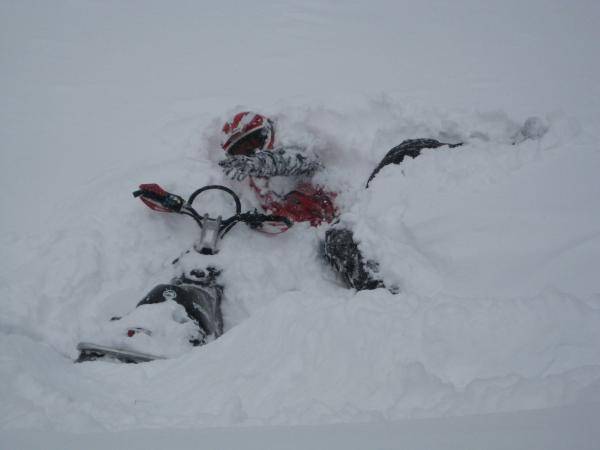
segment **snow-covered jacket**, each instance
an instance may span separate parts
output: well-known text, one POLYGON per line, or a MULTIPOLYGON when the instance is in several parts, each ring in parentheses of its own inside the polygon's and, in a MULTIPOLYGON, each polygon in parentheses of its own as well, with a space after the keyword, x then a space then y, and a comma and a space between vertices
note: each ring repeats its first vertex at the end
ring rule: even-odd
POLYGON ((243 180, 249 176, 253 177, 268 178, 276 176, 299 176, 306 175, 310 176, 322 167, 319 161, 314 157, 307 156, 301 147, 295 146, 281 147, 272 150, 262 150, 256 151, 252 156, 245 156, 241 155, 229 156, 224 160, 219 162, 225 173, 230 178, 239 181, 243 180))

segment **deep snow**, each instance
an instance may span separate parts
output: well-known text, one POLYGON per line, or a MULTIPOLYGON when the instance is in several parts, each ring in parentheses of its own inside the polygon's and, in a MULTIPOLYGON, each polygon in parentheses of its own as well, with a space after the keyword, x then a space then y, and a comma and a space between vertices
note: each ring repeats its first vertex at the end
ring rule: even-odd
MULTIPOLYGON (((537 422, 523 410, 571 406, 567 413, 540 413, 540 422, 557 424, 568 436, 554 448, 591 447, 594 435, 574 436, 582 418, 600 403, 600 287, 596 273, 600 247, 598 120, 600 116, 600 64, 595 54, 600 10, 595 2, 532 1, 485 4, 478 2, 297 2, 289 0, 248 5, 145 2, 5 2, 0 5, 2 72, 0 76, 2 242, 0 333, 0 425, 7 443, 22 436, 12 430, 40 430, 39 439, 58 449, 71 433, 207 427, 316 425, 392 421, 394 429, 413 430, 413 449, 436 445, 418 438, 425 428, 456 434, 449 416, 509 412, 509 419, 489 422, 497 448, 523 447, 527 441, 548 442, 549 431, 531 435, 519 428, 520 418, 532 428, 537 422), (188 263, 224 267, 226 333, 221 339, 175 359, 134 366, 98 362, 73 365, 76 343, 112 316, 128 312, 152 286, 172 276, 171 261, 195 241, 196 228, 188 219, 150 212, 130 195, 139 182, 157 182, 183 195, 204 184, 225 183, 240 193, 247 208, 253 201, 242 185, 226 180, 217 168, 219 128, 226 116, 242 107, 256 108, 276 118, 281 142, 305 144, 319 154, 326 167, 316 180, 338 191, 343 222, 353 227, 363 252, 379 261, 385 281, 401 289, 396 296, 384 290, 355 293, 343 288, 319 258, 319 241, 325 230, 299 225, 282 235, 270 238, 239 225, 226 239, 219 256, 196 256, 188 263), (367 190, 362 189, 371 170, 391 146, 414 136, 466 142, 457 149, 427 150, 418 158, 383 170, 367 190), (526 117, 538 115, 548 130, 541 138, 512 145, 526 117), (403 420, 436 417, 420 429, 403 420), (517 437, 503 446, 495 437, 504 434, 517 437)), ((207 212, 226 214, 232 206, 219 194, 211 194, 201 202, 207 212)), ((255 431, 275 447, 279 438, 266 427, 255 431)), ((96 433, 93 443, 112 438, 96 433)), ((481 436, 465 443, 484 445, 481 436)))
POLYGON ((252 450, 275 448, 279 450, 309 449, 366 449, 383 450, 399 448, 410 450, 438 448, 461 450, 467 448, 482 448, 487 450, 506 449, 549 450, 571 448, 582 450, 595 450, 600 436, 595 420, 599 412, 596 404, 547 410, 438 419, 414 419, 395 423, 385 422, 358 424, 341 424, 329 426, 207 428, 190 430, 173 429, 151 430, 135 430, 107 433, 94 432, 71 434, 63 432, 11 431, 0 434, 0 446, 25 450, 38 450, 40 441, 44 441, 44 448, 58 448, 62 450, 97 449, 132 450, 154 448, 175 448, 183 450, 202 448, 240 448, 252 450))

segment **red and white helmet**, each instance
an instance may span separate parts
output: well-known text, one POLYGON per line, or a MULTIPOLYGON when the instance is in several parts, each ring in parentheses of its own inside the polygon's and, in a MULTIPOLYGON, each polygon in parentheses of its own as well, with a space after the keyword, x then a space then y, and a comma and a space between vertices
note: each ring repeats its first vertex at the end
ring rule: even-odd
POLYGON ((272 149, 274 142, 274 125, 272 120, 260 114, 248 111, 244 111, 236 114, 231 120, 225 123, 222 129, 223 134, 222 147, 229 155, 248 155, 257 150, 268 149, 272 149))

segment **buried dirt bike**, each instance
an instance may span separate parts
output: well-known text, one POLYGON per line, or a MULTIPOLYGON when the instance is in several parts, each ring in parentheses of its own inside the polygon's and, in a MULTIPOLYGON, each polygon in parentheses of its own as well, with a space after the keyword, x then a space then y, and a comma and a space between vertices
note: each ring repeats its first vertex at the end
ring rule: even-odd
MULTIPOLYGON (((133 310, 121 317, 115 317, 101 326, 89 337, 78 344, 79 356, 75 362, 81 362, 101 359, 132 363, 144 362, 178 356, 196 346, 206 344, 223 334, 223 320, 221 310, 221 301, 223 297, 223 287, 217 282, 220 270, 210 266, 204 269, 192 270, 176 277, 170 283, 157 285, 139 302, 133 310)), ((204 255, 213 255, 218 252, 220 242, 235 225, 242 222, 253 228, 273 231, 282 231, 293 225, 286 217, 262 214, 255 210, 242 213, 240 199, 230 188, 218 185, 205 186, 194 191, 186 201, 180 196, 167 192, 156 184, 142 184, 133 194, 155 211, 176 213, 192 217, 200 229, 200 236, 193 246, 194 251, 204 255), (235 214, 224 220, 220 215, 216 218, 199 214, 192 205, 200 194, 212 190, 224 191, 232 197, 235 203, 235 214)), ((180 258, 172 262, 177 266, 180 258)))

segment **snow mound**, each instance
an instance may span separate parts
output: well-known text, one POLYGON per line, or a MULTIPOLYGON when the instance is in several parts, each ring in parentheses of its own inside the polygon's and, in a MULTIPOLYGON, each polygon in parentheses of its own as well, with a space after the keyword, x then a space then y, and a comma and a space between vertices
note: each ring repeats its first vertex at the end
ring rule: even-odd
MULTIPOLYGON (((400 291, 396 296, 384 289, 357 293, 344 289, 320 258, 320 241, 327 226, 316 229, 300 224, 284 234, 271 238, 239 225, 228 235, 218 256, 194 255, 188 264, 223 268, 225 333, 220 339, 174 359, 131 366, 97 362, 74 365, 75 345, 100 323, 131 310, 153 285, 167 281, 173 273, 171 261, 189 247, 196 237, 196 225, 179 216, 152 213, 129 196, 138 183, 156 181, 172 192, 187 193, 204 184, 223 183, 240 193, 246 209, 253 201, 242 185, 225 180, 215 163, 222 155, 215 145, 220 117, 209 117, 194 126, 195 145, 180 147, 178 153, 151 163, 126 165, 89 183, 61 206, 61 215, 40 235, 19 237, 9 245, 16 264, 3 270, 0 287, 4 307, 0 310, 2 427, 65 430, 124 430, 132 428, 315 424, 448 416, 541 408, 600 400, 600 292, 594 264, 600 254, 600 213, 593 208, 600 186, 594 168, 600 164, 600 154, 587 135, 562 115, 552 114, 540 119, 547 133, 523 141, 521 123, 502 112, 440 112, 379 98, 354 109, 337 110, 318 107, 281 105, 273 110, 283 140, 307 145, 320 155, 327 168, 316 180, 340 192, 341 223, 353 229, 363 253, 379 262, 381 277, 400 291), (367 191, 363 188, 371 170, 389 148, 406 138, 429 137, 465 144, 460 148, 427 150, 418 158, 382 170, 367 191)), ((198 210, 227 215, 233 206, 224 194, 212 192, 198 201, 198 210)))

